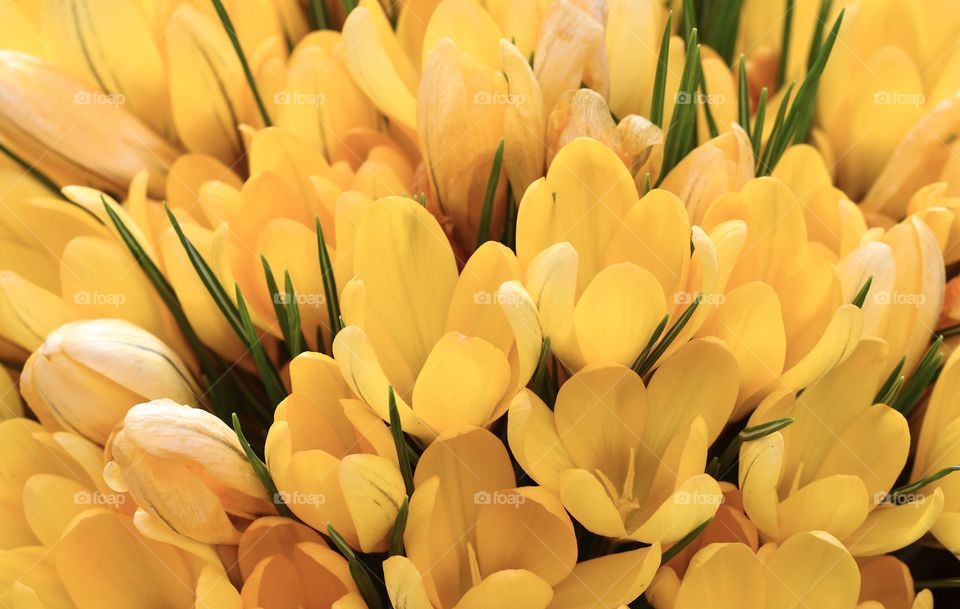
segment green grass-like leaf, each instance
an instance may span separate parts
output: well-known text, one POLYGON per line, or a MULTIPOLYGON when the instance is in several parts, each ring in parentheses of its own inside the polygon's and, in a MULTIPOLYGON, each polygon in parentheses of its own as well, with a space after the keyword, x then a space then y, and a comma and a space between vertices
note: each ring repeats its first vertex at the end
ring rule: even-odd
POLYGON ((907 382, 894 403, 889 406, 902 413, 906 418, 910 415, 922 397, 927 388, 937 377, 943 357, 941 352, 944 338, 939 335, 931 345, 907 382))
POLYGON ((639 376, 644 377, 652 370, 662 355, 676 339, 692 317, 702 300, 702 294, 698 294, 694 300, 677 319, 659 342, 642 361, 638 360, 634 365, 633 369, 639 376))
POLYGON ((389 556, 394 556, 403 555, 405 551, 403 537, 409 513, 409 497, 405 497, 398 511, 398 514, 390 535, 389 542, 389 556))
POLYGON ((759 163, 766 114, 768 91, 766 87, 763 87, 759 97, 755 121, 751 134, 751 141, 754 159, 756 163, 759 163))
POLYGON ((266 353, 256 329, 253 324, 245 301, 239 286, 235 284, 235 290, 239 314, 250 353, 254 361, 269 398, 274 406, 282 401, 287 394, 276 368, 266 353))
POLYGON ((661 41, 652 93, 651 110, 651 120, 657 127, 663 127, 667 73, 669 61, 669 48, 672 26, 672 10, 667 17, 661 41))
POLYGON ((339 300, 339 292, 336 284, 336 280, 319 217, 315 217, 315 226, 323 286, 331 333, 329 344, 332 352, 333 339, 343 327, 339 300))
POLYGON ((266 109, 247 59, 228 13, 221 0, 212 0, 215 9, 236 53, 239 60, 249 87, 252 93, 264 126, 269 127, 273 125, 272 121, 266 109))
POLYGON ((781 39, 781 51, 779 61, 777 77, 777 88, 782 87, 783 83, 785 82, 789 59, 789 51, 791 43, 795 0, 786 0, 781 39))
POLYGON ((696 527, 665 551, 662 555, 661 564, 665 564, 696 539, 709 525, 712 520, 712 517, 696 527))
POLYGON ((499 182, 503 158, 505 140, 501 138, 495 153, 487 183, 485 195, 475 247, 478 248, 489 239, 489 235, 493 207, 497 186, 499 182))
POLYGON ((750 101, 745 63, 745 59, 742 54, 739 59, 738 76, 738 122, 751 140, 750 101))
POLYGON ((247 458, 250 463, 253 470, 269 494, 272 501, 281 515, 291 518, 295 518, 287 505, 283 501, 279 492, 264 462, 258 457, 245 437, 238 417, 236 413, 232 413, 231 418, 232 426, 235 432, 247 458))
POLYGON ((871 286, 873 280, 873 276, 869 276, 863 285, 853 299, 851 303, 857 307, 862 309, 871 286))
POLYGON ((369 609, 382 609, 383 605, 380 595, 373 581, 369 568, 359 558, 329 521, 326 526, 328 535, 337 549, 347 560, 350 573, 364 601, 369 609))
POLYGON ((696 124, 696 97, 698 85, 701 78, 700 61, 700 46, 697 41, 697 31, 694 27, 687 41, 685 62, 669 127, 664 145, 664 157, 658 183, 662 182, 668 173, 685 157, 695 144, 696 124))
POLYGON ((413 476, 413 470, 410 459, 410 451, 404 434, 396 400, 395 392, 392 386, 390 386, 388 395, 389 407, 390 429, 394 442, 397 454, 400 471, 404 481, 406 491, 408 496, 412 495, 414 489, 413 476))

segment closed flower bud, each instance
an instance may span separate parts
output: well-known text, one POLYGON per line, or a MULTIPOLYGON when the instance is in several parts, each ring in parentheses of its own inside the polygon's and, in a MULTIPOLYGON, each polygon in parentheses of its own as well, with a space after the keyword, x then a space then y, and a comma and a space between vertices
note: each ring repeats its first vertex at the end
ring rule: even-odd
POLYGON ((260 481, 250 465, 236 434, 224 423, 208 412, 178 404, 166 398, 134 406, 107 445, 104 476, 111 488, 120 492, 128 492, 142 509, 162 520, 176 532, 200 542, 214 544, 236 544, 240 536, 232 518, 252 520, 258 516, 275 513, 273 505, 260 481))
POLYGON ((115 319, 97 319, 64 324, 49 334, 46 340, 28 359, 22 373, 21 390, 29 406, 48 427, 60 427, 76 432, 101 446, 132 405, 166 396, 180 403, 194 404, 197 400, 199 391, 186 366, 172 350, 154 335, 126 321, 115 319))

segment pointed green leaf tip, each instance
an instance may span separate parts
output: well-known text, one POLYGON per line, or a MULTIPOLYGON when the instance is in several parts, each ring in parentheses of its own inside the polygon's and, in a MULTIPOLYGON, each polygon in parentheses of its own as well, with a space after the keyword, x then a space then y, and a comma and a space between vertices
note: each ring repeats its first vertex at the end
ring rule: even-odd
POLYGON ((488 240, 495 196, 500 177, 504 151, 505 140, 501 138, 495 153, 487 183, 485 195, 475 247, 478 248, 488 240))
POLYGON ((281 496, 264 462, 256 455, 251 446, 245 437, 238 417, 236 413, 232 413, 231 417, 232 421, 232 425, 244 452, 253 470, 269 494, 272 501, 281 515, 291 518, 295 518, 287 505, 283 501, 281 496))

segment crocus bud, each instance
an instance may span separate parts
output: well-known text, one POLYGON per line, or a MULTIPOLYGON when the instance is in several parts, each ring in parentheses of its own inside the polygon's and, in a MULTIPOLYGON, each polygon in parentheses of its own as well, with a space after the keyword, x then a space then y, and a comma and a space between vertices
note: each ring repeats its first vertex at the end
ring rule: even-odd
POLYGON ((155 336, 135 325, 119 319, 96 319, 66 323, 50 333, 43 344, 29 357, 22 372, 21 391, 28 404, 42 422, 49 427, 71 430, 100 445, 104 444, 112 431, 133 405, 166 396, 180 403, 195 404, 198 400, 199 390, 185 364, 168 346, 155 336))
POLYGON ((112 192, 124 192, 134 175, 146 167, 150 171, 149 193, 160 197, 168 167, 177 156, 177 150, 124 108, 120 103, 124 98, 89 89, 87 84, 51 64, 27 55, 4 50, 0 55, 0 141, 59 184, 81 184, 112 192))
POLYGON ((142 509, 161 519, 176 532, 200 542, 212 544, 237 544, 240 533, 232 519, 252 520, 261 515, 274 514, 275 509, 265 489, 250 465, 236 434, 218 418, 206 411, 185 406, 168 399, 160 399, 134 406, 128 413, 106 447, 107 464, 103 475, 110 487, 119 492, 128 492, 142 509))

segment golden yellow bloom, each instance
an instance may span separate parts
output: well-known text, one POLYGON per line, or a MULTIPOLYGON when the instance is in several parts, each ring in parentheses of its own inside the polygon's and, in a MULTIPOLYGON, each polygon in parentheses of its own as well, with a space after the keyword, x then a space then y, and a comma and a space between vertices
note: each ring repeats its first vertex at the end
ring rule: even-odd
POLYGON ((486 426, 504 414, 516 392, 526 385, 536 366, 541 342, 534 304, 519 285, 520 269, 512 252, 501 244, 488 242, 474 253, 458 276, 452 249, 436 220, 421 205, 407 198, 391 197, 381 199, 361 216, 353 249, 353 279, 343 287, 341 305, 346 327, 337 335, 332 349, 347 385, 382 418, 388 421, 388 386, 394 387, 404 431, 428 441, 446 428, 462 424, 486 426))
MULTIPOLYGON (((944 468, 956 465, 960 456, 960 447, 955 440, 960 424, 958 424, 956 392, 960 389, 960 351, 954 351, 946 363, 930 396, 916 448, 916 455, 910 481, 915 481, 934 474, 944 468)), ((960 555, 960 538, 957 531, 957 524, 960 520, 960 478, 951 475, 929 484, 920 491, 930 500, 942 492, 944 499, 943 512, 930 530, 944 546, 955 554, 960 555)))
POLYGON ((860 591, 860 574, 855 560, 839 541, 827 533, 818 531, 794 534, 779 544, 770 543, 755 551, 742 543, 719 543, 710 545, 696 553, 682 581, 668 566, 660 570, 647 595, 656 609, 691 609, 701 607, 720 609, 748 609, 783 608, 807 605, 830 609, 855 609, 860 591))
POLYGON ((177 355, 153 335, 125 321, 101 318, 93 320, 68 323, 51 332, 44 343, 25 363, 21 377, 21 389, 30 408, 49 429, 63 428, 74 432, 102 446, 114 428, 134 405, 155 399, 168 398, 183 404, 199 405, 200 391, 190 372, 177 355))
MULTIPOLYGON (((590 363, 633 364, 665 314, 678 315, 702 292, 707 298, 718 289, 717 254, 710 239, 700 229, 692 228, 678 198, 657 189, 640 198, 632 175, 613 151, 594 139, 580 138, 566 145, 557 155, 546 177, 532 184, 521 202, 517 228, 517 258, 525 270, 524 284, 538 308, 544 336, 551 338, 551 348, 569 370, 575 371, 590 363), (691 237, 696 247, 692 257, 690 250, 691 237)), ((694 316, 675 345, 681 344, 694 333, 706 314, 706 306, 694 316)))
POLYGON ((106 447, 107 463, 103 474, 111 487, 119 492, 128 492, 141 509, 158 518, 179 534, 204 543, 227 544, 237 543, 239 532, 231 517, 251 520, 260 515, 273 514, 274 506, 250 465, 235 433, 221 421, 208 412, 163 399, 137 405, 130 410, 106 447))
POLYGON ((0 465, 0 503, 3 515, 0 526, 0 582, 6 602, 19 607, 60 607, 74 609, 122 609, 141 606, 145 598, 164 607, 193 607, 195 591, 207 581, 225 578, 224 570, 213 548, 179 536, 144 512, 130 517, 136 506, 128 495, 113 492, 102 480, 102 451, 89 441, 69 432, 48 433, 35 423, 21 418, 0 423, 0 439, 10 450, 0 465))
POLYGON ((343 557, 328 547, 320 535, 308 527, 286 518, 276 517, 264 517, 256 520, 243 532, 238 545, 239 569, 243 583, 240 593, 233 589, 224 587, 206 606, 222 609, 283 609, 287 607, 315 607, 319 609, 366 609, 343 557))
POLYGON ((957 161, 957 152, 960 147, 956 137, 960 131, 960 95, 952 95, 934 107, 907 132, 874 182, 862 202, 863 209, 871 212, 884 214, 891 218, 898 218, 904 215, 913 195, 926 185, 942 181, 948 183, 948 194, 956 195, 960 186, 960 165, 957 161))
POLYGON ((504 609, 521 606, 533 609, 585 609, 598 606, 615 607, 634 601, 650 583, 660 559, 660 544, 577 563, 577 543, 571 521, 558 500, 543 487, 517 487, 509 457, 500 440, 485 430, 463 427, 446 431, 426 449, 418 464, 404 541, 407 556, 390 558, 383 563, 387 588, 393 606, 415 609, 504 609))
POLYGON ((148 128, 112 98, 54 66, 34 57, 9 51, 0 51, 0 87, 3 91, 3 110, 0 114, 0 142, 29 162, 36 162, 43 173, 59 184, 79 184, 113 192, 123 192, 135 173, 145 168, 150 169, 151 193, 160 195, 166 170, 177 154, 176 149, 148 128), (70 117, 71 123, 64 126, 65 117, 70 117))
POLYGON ((277 408, 266 444, 266 461, 281 497, 294 513, 316 529, 326 531, 328 522, 353 546, 365 552, 384 551, 405 494, 404 482, 398 469, 396 449, 389 431, 381 419, 353 394, 344 381, 335 362, 327 356, 315 353, 303 353, 291 362, 290 373, 293 391, 277 408))
POLYGON ((585 367, 561 386, 553 412, 534 394, 527 389, 514 400, 509 413, 509 443, 521 467, 540 484, 558 494, 565 508, 588 529, 602 536, 668 544, 676 541, 714 515, 723 499, 719 485, 704 472, 707 448, 718 436, 733 409, 737 388, 737 366, 734 358, 719 340, 707 339, 689 342, 659 367, 647 389, 632 369, 614 365, 585 367))
POLYGON ((891 555, 883 555, 859 560, 861 586, 858 607, 870 607, 869 600, 879 604, 885 609, 933 609, 933 598, 930 590, 924 590, 918 593, 915 591, 914 580, 906 564, 891 555))
POLYGON ((910 444, 909 428, 902 414, 884 404, 873 404, 873 399, 885 377, 888 346, 876 338, 864 338, 848 358, 797 397, 786 391, 771 394, 750 417, 751 426, 788 416, 796 420, 787 428, 758 440, 745 443, 740 452, 740 483, 745 511, 767 540, 783 540, 798 532, 823 530, 840 539, 855 556, 870 556, 896 550, 918 539, 927 531, 943 510, 944 496, 940 489, 916 501, 907 501, 889 492, 906 462, 910 444))

